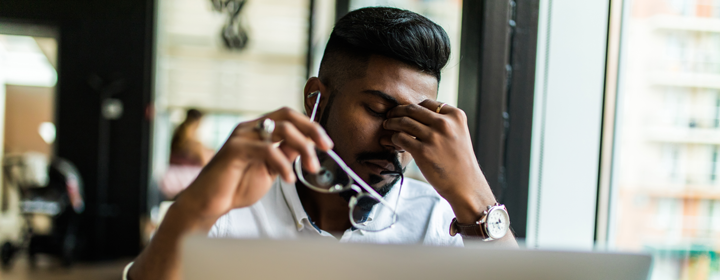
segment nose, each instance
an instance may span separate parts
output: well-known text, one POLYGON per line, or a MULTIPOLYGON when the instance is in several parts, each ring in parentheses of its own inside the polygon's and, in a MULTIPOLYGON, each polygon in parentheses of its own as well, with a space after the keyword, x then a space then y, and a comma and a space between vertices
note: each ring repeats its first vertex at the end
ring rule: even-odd
POLYGON ((391 151, 396 151, 399 153, 404 153, 405 151, 404 149, 396 145, 392 142, 392 137, 395 133, 395 131, 388 130, 381 128, 382 130, 382 134, 380 138, 380 144, 385 148, 391 151))

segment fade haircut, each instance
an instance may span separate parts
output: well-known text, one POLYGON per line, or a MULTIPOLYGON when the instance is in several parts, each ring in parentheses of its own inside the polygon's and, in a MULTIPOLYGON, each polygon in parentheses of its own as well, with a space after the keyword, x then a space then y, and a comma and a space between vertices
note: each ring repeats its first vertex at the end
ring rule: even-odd
POLYGON ((382 7, 372 7, 355 10, 349 13, 340 19, 335 25, 328 42, 320 65, 319 80, 333 91, 337 91, 345 83, 351 79, 364 77, 365 73, 371 55, 379 55, 395 59, 415 68, 421 72, 433 75, 440 83, 440 70, 446 65, 450 54, 450 46, 449 39, 443 28, 425 17, 413 12, 396 8, 382 7))

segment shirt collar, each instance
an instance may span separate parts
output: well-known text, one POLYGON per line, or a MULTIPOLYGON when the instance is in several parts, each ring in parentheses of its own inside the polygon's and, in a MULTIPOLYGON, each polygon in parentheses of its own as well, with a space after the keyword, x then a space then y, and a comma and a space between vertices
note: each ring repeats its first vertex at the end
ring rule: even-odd
POLYGON ((277 180, 280 185, 280 189, 282 193, 286 203, 290 210, 292 214, 295 221, 295 225, 298 231, 303 230, 306 225, 310 223, 309 218, 306 212, 303 207, 298 195, 296 187, 294 183, 288 183, 278 178, 277 180))

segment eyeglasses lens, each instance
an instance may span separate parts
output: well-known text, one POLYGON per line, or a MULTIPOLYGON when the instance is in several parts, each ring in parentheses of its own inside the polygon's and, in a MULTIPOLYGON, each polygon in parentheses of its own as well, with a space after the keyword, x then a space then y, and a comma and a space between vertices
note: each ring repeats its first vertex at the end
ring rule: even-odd
POLYGON ((328 153, 316 149, 316 151, 321 168, 319 172, 315 173, 309 172, 302 168, 301 173, 307 184, 316 189, 329 192, 337 192, 349 189, 352 182, 350 177, 335 161, 328 153))
POLYGON ((397 220, 397 215, 392 209, 372 196, 365 194, 360 194, 357 198, 356 204, 352 206, 350 213, 351 222, 356 228, 368 231, 380 231, 391 227, 397 220))
MULTIPOLYGON (((327 193, 338 193, 352 189, 354 182, 350 176, 335 160, 329 153, 316 149, 316 151, 321 168, 318 172, 314 173, 309 172, 302 167, 298 157, 295 167, 301 181, 314 190, 327 193)), ((397 216, 394 208, 377 198, 365 192, 362 192, 357 194, 351 199, 349 217, 354 227, 360 229, 368 231, 380 231, 388 228, 397 222, 397 216)), ((361 189, 356 186, 356 190, 361 189)))

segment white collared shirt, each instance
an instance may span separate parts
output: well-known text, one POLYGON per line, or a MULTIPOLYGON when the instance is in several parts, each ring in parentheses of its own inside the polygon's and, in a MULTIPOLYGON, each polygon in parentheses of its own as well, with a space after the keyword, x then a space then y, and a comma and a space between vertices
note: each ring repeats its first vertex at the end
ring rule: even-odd
MULTIPOLYGON (((440 245, 463 246, 463 241, 461 235, 450 236, 449 227, 454 215, 449 203, 438 194, 431 185, 415 180, 406 177, 400 192, 400 200, 397 206, 398 220, 392 227, 379 232, 371 232, 355 229, 346 229, 339 242, 380 243, 417 243, 429 245, 440 245)), ((307 237, 334 238, 330 233, 319 229, 311 222, 300 201, 295 184, 290 184, 278 179, 264 197, 252 206, 233 210, 219 218, 209 233, 209 237, 223 238, 260 238, 293 239, 307 237)), ((384 198, 392 205, 396 205, 399 188, 395 186, 384 198)), ((133 261, 124 268, 122 280, 128 280, 127 275, 133 261)))
MULTIPOLYGON (((400 200, 397 206, 398 220, 392 227, 379 232, 371 232, 355 229, 346 229, 339 242, 390 243, 417 243, 431 245, 440 245, 463 246, 461 235, 450 236, 449 227, 454 215, 449 203, 438 194, 432 186, 416 180, 405 178, 402 188, 400 200)), ((311 222, 301 203, 294 183, 286 183, 278 178, 264 197, 252 206, 233 210, 219 218, 208 234, 211 237, 240 238, 259 238, 292 239, 304 237, 317 237, 334 238, 331 234, 318 228, 311 222)), ((395 186, 384 198, 392 205, 396 205, 399 188, 395 186)))

